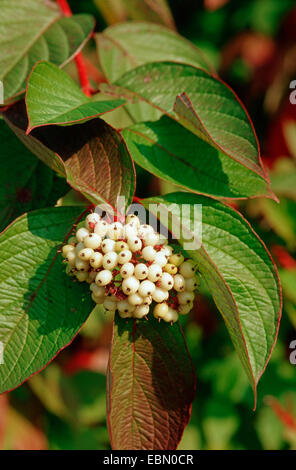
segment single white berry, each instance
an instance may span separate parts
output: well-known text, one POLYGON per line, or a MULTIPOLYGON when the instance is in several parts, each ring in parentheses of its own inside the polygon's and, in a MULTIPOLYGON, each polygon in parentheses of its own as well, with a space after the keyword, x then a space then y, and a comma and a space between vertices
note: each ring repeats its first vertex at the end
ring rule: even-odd
POLYGON ((100 236, 98 234, 94 233, 90 233, 87 237, 84 238, 83 242, 86 248, 89 248, 96 249, 100 247, 102 240, 100 236))
POLYGON ((129 250, 124 250, 118 254, 118 262, 119 264, 123 264, 127 263, 131 260, 132 256, 132 252, 129 250))
POLYGON ((91 296, 94 302, 98 304, 103 304, 105 300, 105 297, 96 296, 93 292, 91 295, 91 296))
POLYGON ((169 295, 168 291, 164 289, 158 288, 156 288, 152 294, 152 298, 155 302, 160 303, 161 303, 168 299, 169 295))
POLYGON ((127 238, 132 238, 137 236, 137 227, 136 227, 131 223, 132 224, 127 224, 124 226, 123 233, 123 237, 129 239, 127 238))
POLYGON ((93 282, 90 286, 90 290, 98 297, 103 297, 105 294, 105 288, 94 283, 93 282))
POLYGON ((103 253, 107 253, 115 250, 115 241, 110 239, 106 239, 102 242, 101 246, 103 253))
POLYGON ((132 318, 133 314, 133 312, 119 312, 119 316, 124 319, 128 318, 132 318))
POLYGON ((169 259, 169 263, 174 265, 178 267, 184 262, 184 258, 182 254, 178 253, 176 254, 171 255, 169 259))
POLYGON ((187 314, 192 310, 193 306, 193 302, 188 303, 190 304, 180 304, 178 308, 178 313, 182 315, 186 315, 187 314))
POLYGON ((136 228, 140 227, 140 221, 139 217, 134 214, 129 214, 128 216, 127 214, 126 220, 126 224, 130 224, 131 222, 136 228))
POLYGON ((75 265, 76 269, 79 271, 83 272, 87 272, 89 268, 89 263, 78 258, 76 258, 75 265))
POLYGON ((168 273, 164 272, 162 275, 160 282, 160 287, 168 291, 172 289, 174 286, 174 278, 168 273))
POLYGON ((103 262, 103 257, 102 253, 96 252, 94 252, 89 261, 92 268, 97 269, 101 267, 103 262))
POLYGON ((129 249, 133 252, 137 252, 141 250, 142 246, 142 242, 139 237, 135 237, 137 236, 133 237, 129 237, 128 240, 129 249))
POLYGON ((96 213, 91 213, 86 217, 85 224, 87 228, 93 230, 96 223, 97 224, 101 219, 101 217, 96 213))
POLYGON ((173 251, 172 247, 168 246, 164 246, 161 250, 161 254, 162 253, 168 258, 172 255, 173 251))
POLYGON ((148 279, 152 282, 156 282, 161 279, 162 274, 162 270, 160 266, 158 264, 154 263, 148 267, 148 279))
POLYGON ((187 278, 191 278, 195 276, 195 271, 196 271, 194 263, 190 260, 188 260, 181 264, 179 270, 181 275, 182 274, 187 280, 187 278))
POLYGON ((122 300, 118 302, 117 307, 119 312, 127 313, 131 313, 135 310, 135 306, 131 305, 127 300, 122 300))
POLYGON ((134 306, 138 306, 144 303, 144 299, 139 294, 135 293, 136 294, 129 295, 127 299, 130 304, 130 305, 134 306))
POLYGON ((84 248, 78 253, 78 257, 82 260, 86 261, 90 260, 90 259, 94 253, 94 250, 90 248, 84 248))
POLYGON ((189 304, 193 301, 195 296, 193 292, 181 292, 183 293, 179 293, 177 297, 180 304, 189 304))
POLYGON ((147 306, 151 305, 152 301, 153 301, 152 296, 146 296, 148 297, 144 297, 143 300, 143 305, 147 305, 145 306, 149 305, 147 306))
POLYGON ((97 274, 95 281, 98 286, 104 286, 108 285, 111 281, 112 279, 112 275, 111 271, 107 270, 103 270, 97 274))
POLYGON ((131 263, 126 263, 122 265, 120 272, 121 277, 124 279, 128 278, 132 276, 134 272, 134 265, 131 263))
POLYGON ((117 302, 115 302, 109 299, 105 298, 103 305, 106 311, 113 312, 115 312, 117 308, 117 302))
POLYGON ((80 282, 85 282, 88 278, 88 273, 86 272, 77 272, 76 275, 77 280, 80 282))
POLYGON ((123 235, 123 225, 119 222, 115 222, 109 225, 107 234, 111 239, 116 240, 120 239, 123 235))
POLYGON ((109 224, 105 221, 101 220, 95 224, 94 233, 98 234, 102 239, 107 233, 109 224))
POLYGON ((143 297, 147 297, 152 295, 156 288, 155 284, 152 282, 148 280, 143 280, 145 281, 142 281, 138 289, 138 293, 143 297))
POLYGON ((190 292, 194 291, 198 288, 199 284, 199 281, 197 277, 196 276, 192 278, 190 278, 185 280, 185 290, 190 292))
POLYGON ((112 251, 107 253, 106 253, 103 258, 103 265, 104 269, 106 269, 111 270, 115 268, 117 264, 118 256, 116 252, 112 251))
POLYGON ((149 233, 145 235, 144 235, 143 239, 146 246, 151 246, 153 247, 159 243, 159 236, 157 233, 153 232, 154 233, 149 233))
POLYGON ((65 260, 68 264, 68 265, 72 267, 75 266, 76 259, 76 255, 74 251, 70 251, 67 255, 65 259, 65 260))
POLYGON ((115 245, 115 251, 119 253, 120 252, 126 250, 130 249, 129 248, 127 243, 123 241, 117 241, 115 245))
POLYGON ((178 292, 184 292, 185 288, 185 278, 180 274, 176 274, 174 277, 174 289, 178 292))
POLYGON ((85 237, 89 235, 89 230, 83 227, 81 228, 79 228, 76 233, 76 238, 78 242, 84 242, 82 241, 86 238, 85 237))
POLYGON ((139 230, 138 228, 138 233, 139 237, 143 239, 144 237, 150 233, 154 233, 154 230, 152 226, 145 224, 144 225, 140 225, 139 230))
POLYGON ((137 292, 138 289, 140 284, 138 280, 133 276, 123 280, 122 285, 122 289, 125 295, 131 295, 137 292))
POLYGON ((136 307, 133 313, 133 317, 138 319, 142 319, 144 317, 149 314, 149 306, 143 305, 139 305, 141 306, 136 307))
POLYGON ((62 247, 62 254, 64 258, 66 257, 68 253, 75 250, 75 247, 73 245, 67 244, 62 247))
POLYGON ((143 263, 139 263, 139 264, 135 266, 134 275, 138 280, 143 280, 147 278, 148 274, 148 270, 147 266, 143 263))
POLYGON ((147 246, 143 248, 142 253, 143 258, 147 261, 151 261, 150 262, 155 260, 156 252, 152 246, 147 246))
POLYGON ((163 319, 167 313, 168 313, 169 309, 168 305, 165 303, 160 303, 156 305, 153 311, 153 314, 155 318, 158 318, 163 319))
POLYGON ((172 275, 173 275, 177 274, 178 270, 178 268, 173 264, 169 263, 164 266, 164 271, 172 275))
POLYGON ((167 313, 164 317, 164 321, 169 323, 171 322, 175 323, 178 319, 178 312, 175 310, 171 308, 170 307, 167 313))
POLYGON ((167 257, 163 254, 165 253, 158 252, 155 257, 154 262, 160 266, 160 267, 164 267, 167 263, 167 257))

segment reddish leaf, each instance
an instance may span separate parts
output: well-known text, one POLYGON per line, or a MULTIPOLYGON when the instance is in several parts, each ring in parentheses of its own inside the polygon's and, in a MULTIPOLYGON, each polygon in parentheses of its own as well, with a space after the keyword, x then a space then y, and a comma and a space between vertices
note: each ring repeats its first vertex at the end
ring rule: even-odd
POLYGON ((118 450, 173 450, 177 448, 190 417, 191 406, 195 392, 195 375, 180 324, 169 325, 151 318, 147 321, 123 320, 117 316, 115 320, 112 347, 107 376, 107 406, 109 431, 112 448, 118 450))
POLYGON ((132 201, 135 188, 135 172, 133 163, 122 138, 117 131, 100 119, 94 119, 82 124, 68 127, 50 126, 34 130, 30 135, 26 135, 27 119, 23 101, 8 109, 4 115, 6 121, 27 148, 46 164, 66 178, 68 183, 75 189, 83 193, 95 205, 106 201, 114 207, 118 196, 125 196, 127 207, 132 201))

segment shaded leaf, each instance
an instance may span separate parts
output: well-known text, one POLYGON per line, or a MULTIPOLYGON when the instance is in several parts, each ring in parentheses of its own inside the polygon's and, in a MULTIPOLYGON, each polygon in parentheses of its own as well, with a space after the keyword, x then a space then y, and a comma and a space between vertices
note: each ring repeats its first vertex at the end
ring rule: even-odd
POLYGON ((58 199, 68 191, 69 187, 63 178, 56 175, 52 170, 36 159, 34 155, 24 146, 3 120, 0 120, 0 138, 2 145, 0 163, 0 232, 18 216, 30 210, 47 207, 56 203, 58 199))
POLYGON ((68 183, 75 189, 81 192, 94 204, 106 202, 115 207, 118 196, 124 196, 126 205, 129 206, 133 198, 135 187, 135 173, 133 164, 124 142, 119 133, 103 121, 97 118, 82 124, 69 127, 49 126, 33 130, 30 135, 26 135, 27 122, 23 103, 18 103, 5 113, 5 118, 12 129, 25 145, 39 158, 45 163, 60 174, 66 177, 68 183))
POLYGON ((114 326, 114 333, 108 373, 107 408, 110 438, 113 450, 167 450, 176 449, 190 417, 190 410, 195 391, 195 378, 191 361, 179 322, 171 326, 163 322, 159 323, 151 314, 148 321, 143 320, 138 322, 134 320, 126 321, 116 315, 114 326))
POLYGON ((94 20, 92 16, 83 14, 65 18, 57 5, 47 0, 1 0, 0 19, 1 26, 0 35, 0 79, 4 84, 4 95, 6 100, 24 91, 26 80, 34 64, 40 60, 47 60, 57 65, 63 65, 67 62, 81 49, 91 33, 94 26, 94 20))
POLYGON ((92 310, 92 302, 90 298, 87 285, 76 284, 66 275, 61 256, 57 252, 58 248, 65 240, 81 213, 81 208, 67 207, 37 210, 19 218, 0 235, 0 339, 4 346, 4 363, 0 368, 0 393, 13 389, 49 363, 58 353, 71 342, 92 310))
POLYGON ((266 182, 262 177, 230 158, 222 152, 208 144, 205 140, 201 139, 170 118, 164 116, 159 121, 142 123, 125 129, 122 133, 132 157, 136 163, 157 176, 172 183, 180 185, 194 192, 226 198, 241 198, 255 196, 261 196, 269 193, 266 182))
POLYGON ((211 70, 200 50, 190 42, 173 31, 163 26, 151 23, 129 23, 117 24, 108 28, 101 33, 96 35, 97 49, 100 62, 104 73, 108 80, 112 83, 119 79, 123 74, 141 65, 152 62, 170 61, 187 64, 202 68, 206 70, 211 70))
POLYGON ((144 100, 164 113, 177 120, 191 131, 228 155, 264 178, 266 178, 259 155, 258 142, 252 125, 248 115, 232 90, 217 78, 200 69, 187 65, 168 62, 161 62, 143 65, 127 73, 116 82, 114 86, 102 85, 102 89, 105 93, 109 93, 113 96, 124 97, 132 101, 144 100), (194 117, 198 119, 199 127, 188 117, 180 119, 175 107, 176 97, 183 93, 187 93, 191 101, 194 117))
POLYGON ((197 262, 197 267, 204 279, 218 308, 224 319, 234 345, 245 369, 256 395, 257 384, 265 369, 276 341, 281 313, 281 294, 277 270, 271 258, 264 245, 248 223, 242 216, 231 208, 219 202, 212 199, 187 193, 175 193, 162 197, 156 197, 142 201, 145 207, 155 214, 159 211, 164 223, 174 230, 181 226, 181 231, 179 241, 181 245, 193 237, 200 237, 199 225, 194 217, 194 206, 198 204, 202 205, 202 237, 200 249, 189 252, 190 256, 197 262), (188 212, 188 205, 192 208, 188 212))
POLYGON ((27 133, 37 127, 52 124, 67 125, 88 120, 92 118, 111 111, 125 103, 125 100, 117 100, 97 101, 93 98, 88 98, 68 75, 53 64, 46 62, 39 62, 33 69, 28 81, 26 96, 26 101, 29 123, 27 133))
POLYGON ((137 21, 137 20, 150 21, 154 23, 161 23, 172 28, 175 28, 173 16, 168 5, 167 0, 94 0, 94 1, 100 10, 106 22, 110 24, 121 22, 129 19, 137 21))

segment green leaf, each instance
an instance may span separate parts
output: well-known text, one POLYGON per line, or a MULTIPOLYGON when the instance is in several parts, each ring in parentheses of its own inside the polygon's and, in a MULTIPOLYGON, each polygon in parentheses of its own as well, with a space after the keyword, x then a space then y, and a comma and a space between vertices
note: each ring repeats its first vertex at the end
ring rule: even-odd
POLYGON ((117 80, 125 73, 141 65, 152 62, 170 61, 187 64, 202 68, 206 70, 211 70, 200 50, 190 42, 170 29, 163 26, 151 23, 133 23, 129 22, 114 25, 96 35, 97 49, 99 60, 104 73, 109 82, 113 83, 117 80))
POLYGON ((266 248, 252 228, 242 216, 231 208, 219 202, 212 199, 187 193, 175 193, 162 197, 157 197, 141 201, 147 209, 155 215, 159 210, 163 218, 163 224, 168 226, 170 230, 181 227, 181 235, 178 241, 182 245, 193 236, 200 240, 199 224, 194 218, 194 208, 196 204, 202 204, 202 238, 200 248, 194 251, 190 251, 189 255, 196 261, 197 267, 204 279, 218 308, 224 319, 234 345, 245 369, 256 395, 257 384, 265 369, 276 341, 281 312, 281 296, 278 276, 276 268, 266 248))
POLYGON ((195 390, 195 377, 192 364, 179 322, 172 326, 156 320, 150 316, 149 321, 123 320, 116 314, 114 325, 112 347, 107 375, 107 408, 110 440, 113 449, 120 450, 175 450, 179 443, 190 416, 191 404, 194 398, 195 390))
POLYGON ((94 20, 92 16, 83 14, 65 18, 57 5, 45 0, 1 0, 0 19, 0 79, 4 85, 5 100, 23 92, 26 84, 26 80, 34 64, 40 60, 47 60, 57 65, 63 66, 82 48, 89 37, 94 27, 94 20))
POLYGON ((260 200, 258 207, 265 220, 270 228, 279 236, 286 242, 288 249, 295 250, 296 246, 296 222, 295 218, 296 208, 296 201, 289 199, 285 198, 281 198, 280 204, 276 204, 274 201, 266 200, 260 200))
POLYGON ((57 200, 69 191, 69 187, 64 180, 56 175, 52 170, 36 159, 34 155, 26 148, 14 134, 4 121, 0 119, 0 139, 1 143, 0 174, 0 232, 11 222, 17 217, 25 212, 35 209, 46 207, 56 204, 57 200))
POLYGON ((262 177, 230 158, 222 152, 210 145, 205 140, 201 139, 170 118, 163 116, 159 121, 142 123, 125 129, 122 133, 130 153, 135 162, 153 174, 172 183, 180 185, 194 192, 226 198, 241 198, 255 196, 261 196, 268 193, 266 181, 262 177))
POLYGON ((73 80, 63 71, 53 64, 46 62, 39 62, 33 69, 28 81, 26 96, 26 101, 29 123, 27 133, 37 127, 52 124, 67 125, 85 121, 111 111, 125 103, 125 100, 118 100, 96 101, 95 97, 91 99, 84 94, 73 80))
POLYGON ((114 86, 106 85, 101 86, 103 91, 117 97, 124 97, 131 101, 145 101, 176 120, 203 139, 249 169, 266 179, 260 158, 257 139, 249 117, 233 91, 219 79, 200 69, 188 65, 166 62, 143 65, 127 73, 116 82, 114 86), (181 95, 177 103, 182 103, 182 110, 187 110, 181 114, 180 106, 175 106, 177 95, 181 95), (190 104, 190 108, 184 107, 190 104), (187 94, 189 98, 184 98, 187 94))
POLYGON ((94 204, 107 203, 114 207, 119 196, 124 196, 126 207, 131 204, 135 189, 135 173, 134 166, 123 139, 119 133, 103 121, 97 118, 82 124, 78 124, 69 127, 49 126, 33 130, 30 135, 26 135, 27 123, 25 108, 23 102, 18 102, 17 104, 9 108, 4 115, 7 123, 29 150, 46 164, 66 178, 71 187, 82 193, 94 204))
POLYGON ((61 256, 56 251, 65 240, 81 213, 81 207, 67 207, 37 210, 19 218, 0 235, 0 340, 4 346, 4 362, 0 367, 0 393, 13 389, 45 366, 56 356, 58 352, 69 344, 82 326, 92 309, 92 302, 90 298, 87 285, 76 284, 66 275, 61 256))

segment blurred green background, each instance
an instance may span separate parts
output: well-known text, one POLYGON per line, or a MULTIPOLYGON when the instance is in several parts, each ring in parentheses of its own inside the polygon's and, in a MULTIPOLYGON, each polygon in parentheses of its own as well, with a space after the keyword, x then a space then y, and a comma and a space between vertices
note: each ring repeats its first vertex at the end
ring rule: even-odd
MULTIPOLYGON (((296 449, 296 366, 289 362, 291 340, 296 340, 296 106, 290 103, 290 82, 296 78, 296 13, 295 2, 291 0, 250 0, 246 1, 222 0, 170 0, 168 9, 164 0, 157 0, 153 4, 162 4, 161 16, 158 9, 152 10, 144 0, 74 0, 69 2, 74 12, 91 12, 96 18, 98 32, 110 24, 129 19, 160 22, 176 28, 179 32, 199 46, 218 71, 221 77, 237 92, 249 111, 259 138, 264 163, 268 170, 274 191, 280 199, 281 205, 267 199, 238 202, 234 205, 248 218, 271 252, 278 265, 284 293, 284 309, 278 342, 266 371, 259 385, 257 410, 253 411, 253 395, 244 372, 236 355, 221 317, 203 286, 195 304, 194 312, 185 320, 184 329, 197 374, 197 395, 193 405, 191 421, 186 429, 179 449, 296 449)), ((105 375, 111 335, 111 318, 101 313, 94 311, 78 337, 51 365, 13 392, 0 397, 0 449, 110 449, 105 417, 105 375)), ((172 191, 173 187, 138 168, 138 196, 142 197, 172 191)), ((86 57, 98 68, 94 44, 90 43, 86 49, 86 57)), ((61 203, 66 204, 77 200, 77 194, 71 193, 61 203)), ((75 69, 71 64, 67 70, 75 77, 75 69)), ((93 69, 92 79, 95 83, 97 75, 93 69)))

